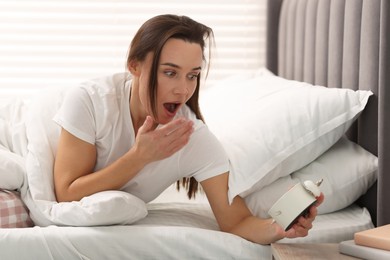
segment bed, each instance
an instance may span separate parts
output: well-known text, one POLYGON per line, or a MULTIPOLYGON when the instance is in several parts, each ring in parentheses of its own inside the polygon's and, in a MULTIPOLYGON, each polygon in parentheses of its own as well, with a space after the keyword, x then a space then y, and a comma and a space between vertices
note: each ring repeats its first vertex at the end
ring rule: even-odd
MULTIPOLYGON (((269 0, 267 18, 267 67, 246 74, 236 75, 202 91, 201 102, 206 122, 223 144, 232 160, 233 177, 229 179, 230 196, 242 195, 255 215, 264 216, 267 208, 293 183, 308 178, 326 177, 322 189, 327 197, 308 237, 296 239, 284 239, 278 242, 300 243, 305 242, 339 242, 352 239, 355 232, 390 223, 390 208, 385 206, 390 194, 386 187, 390 184, 390 172, 389 103, 390 59, 389 42, 390 2, 381 0, 342 1, 318 0, 269 0), (251 167, 259 168, 258 131, 271 125, 276 132, 290 120, 286 117, 278 121, 276 115, 294 111, 296 106, 307 112, 306 104, 313 108, 289 133, 297 134, 310 120, 315 126, 319 123, 317 115, 328 114, 339 106, 346 107, 346 103, 354 108, 354 113, 330 130, 315 132, 321 137, 326 136, 319 144, 313 136, 289 154, 280 154, 267 162, 266 175, 252 175, 251 167), (275 107, 275 99, 267 100, 282 92, 288 111, 275 107), (271 85, 260 97, 248 94, 256 93, 259 86, 271 85), (245 112, 259 104, 260 98, 262 106, 255 115, 245 112), (229 104, 237 98, 242 104, 229 111, 229 104), (266 116, 259 128, 252 116, 266 116), (215 95, 223 91, 227 93, 222 100, 215 100, 215 95), (335 90, 330 94, 321 85, 335 90), (240 177, 240 168, 245 169, 240 177), (274 89, 281 84, 280 91, 274 89)), ((125 205, 105 201, 115 208, 101 209, 105 221, 98 221, 91 225, 79 225, 91 219, 81 217, 69 220, 55 218, 55 212, 61 207, 52 201, 51 185, 39 186, 48 179, 30 173, 50 166, 50 158, 32 165, 30 151, 53 156, 53 144, 45 138, 32 142, 31 135, 39 130, 47 133, 47 122, 41 120, 38 128, 30 129, 31 123, 36 128, 37 112, 50 117, 50 110, 41 106, 45 102, 35 102, 26 97, 9 102, 5 91, 1 96, 1 174, 7 173, 7 191, 0 190, 0 211, 9 207, 9 203, 20 203, 16 207, 30 213, 17 219, 0 219, 13 225, 0 229, 0 259, 235 259, 271 259, 270 245, 258 245, 233 235, 219 231, 217 223, 203 194, 199 193, 195 201, 186 201, 183 192, 176 192, 174 186, 169 187, 161 196, 146 205, 147 215, 126 223, 125 205)), ((267 153, 279 145, 284 146, 281 135, 274 137, 268 131, 266 135, 267 153)), ((78 208, 74 204, 65 206, 68 213, 78 208)), ((124 197, 121 203, 133 198, 124 197)), ((51 97, 50 102, 56 103, 56 99, 51 97)))

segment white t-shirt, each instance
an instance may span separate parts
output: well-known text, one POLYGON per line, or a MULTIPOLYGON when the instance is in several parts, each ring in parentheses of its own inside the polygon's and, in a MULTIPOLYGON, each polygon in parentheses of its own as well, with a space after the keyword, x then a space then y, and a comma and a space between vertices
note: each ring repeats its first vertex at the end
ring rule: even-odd
MULTIPOLYGON (((130 114, 129 102, 131 83, 129 73, 119 73, 114 75, 85 82, 79 86, 68 90, 61 106, 53 121, 75 136, 87 142, 95 145, 97 150, 97 159, 95 171, 104 168, 126 153, 135 143, 135 134, 130 114)), ((223 173, 229 171, 229 163, 228 158, 221 144, 202 121, 197 119, 194 113, 187 106, 183 106, 175 116, 188 118, 194 122, 194 131, 188 144, 180 150, 168 158, 153 162, 147 165, 131 180, 121 189, 138 197, 148 203, 155 198, 175 181, 185 177, 194 177, 199 182, 223 173)))

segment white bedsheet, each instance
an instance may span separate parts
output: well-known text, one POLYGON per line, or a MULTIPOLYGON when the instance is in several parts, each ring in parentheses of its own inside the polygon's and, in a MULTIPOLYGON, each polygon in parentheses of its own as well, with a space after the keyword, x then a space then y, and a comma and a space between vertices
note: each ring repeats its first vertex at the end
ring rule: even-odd
POLYGON ((270 253, 268 247, 255 244, 234 235, 218 231, 218 227, 209 206, 205 204, 185 203, 153 203, 148 206, 149 216, 133 225, 123 226, 81 227, 62 227, 54 226, 19 229, 6 229, 0 230, 0 253, 1 259, 129 259, 257 259, 270 258, 270 253))
MULTIPOLYGON (((270 247, 255 244, 234 235, 218 231, 218 227, 208 204, 186 203, 153 203, 148 205, 149 215, 133 225, 123 225, 95 227, 62 227, 54 226, 19 229, 0 229, 0 259, 140 259, 271 259, 270 247)), ((316 218, 314 227, 307 238, 282 240, 279 242, 331 242, 335 243, 352 239, 355 232, 373 227, 370 216, 366 210, 353 205, 348 208, 336 213, 321 215, 316 218)))

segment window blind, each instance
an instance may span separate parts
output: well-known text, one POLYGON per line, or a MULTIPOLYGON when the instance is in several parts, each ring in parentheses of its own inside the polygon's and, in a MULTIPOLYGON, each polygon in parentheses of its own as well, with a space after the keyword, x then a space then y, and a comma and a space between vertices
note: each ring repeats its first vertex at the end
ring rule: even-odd
POLYGON ((247 0, 243 1, 221 0, 202 0, 194 1, 172 0, 159 1, 155 0, 59 0, 39 1, 19 0, 13 1, 0 0, 0 88, 6 88, 11 91, 22 89, 26 91, 54 86, 74 85, 84 80, 125 70, 126 53, 131 40, 137 29, 148 19, 159 14, 169 13, 188 16, 213 28, 216 45, 206 85, 231 74, 253 69, 263 66, 265 61, 265 0, 247 0))

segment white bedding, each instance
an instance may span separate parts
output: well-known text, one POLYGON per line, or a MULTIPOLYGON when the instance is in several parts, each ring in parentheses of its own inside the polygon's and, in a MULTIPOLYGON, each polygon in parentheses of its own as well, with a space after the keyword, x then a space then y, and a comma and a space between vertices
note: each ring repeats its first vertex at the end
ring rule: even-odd
MULTIPOLYGON (((218 231, 218 227, 208 204, 196 203, 170 203, 152 203, 148 205, 149 216, 133 225, 124 225, 93 227, 62 227, 54 226, 19 229, 0 229, 0 252, 2 259, 137 259, 271 259, 270 247, 255 244, 234 235, 218 231)), ((338 242, 353 239, 353 234, 357 231, 373 227, 367 210, 352 204, 352 206, 339 212, 318 216, 308 237, 300 239, 283 240, 279 242, 338 242)))
MULTIPOLYGON (((10 186, 0 188, 21 190, 23 197, 33 214, 34 220, 40 227, 17 229, 0 229, 0 259, 7 259, 195 259, 271 259, 270 247, 255 244, 233 235, 218 231, 218 227, 207 201, 201 197, 195 202, 188 203, 183 195, 179 202, 170 202, 171 198, 166 199, 162 196, 152 203, 147 204, 148 216, 142 219, 144 213, 141 202, 139 221, 132 225, 123 225, 116 217, 128 219, 122 203, 117 204, 115 209, 107 210, 107 204, 100 204, 99 216, 80 211, 71 218, 63 219, 66 214, 55 214, 61 209, 71 213, 80 203, 59 204, 55 202, 51 179, 41 175, 47 174, 53 159, 54 144, 45 138, 59 133, 47 126, 53 111, 45 109, 43 100, 31 108, 29 103, 8 103, 8 108, 4 109, 5 102, 1 102, 0 119, 0 138, 2 146, 0 151, 12 152, 17 158, 13 160, 14 166, 1 167, 7 158, 0 157, 0 184, 4 185, 7 179, 10 186), (74 225, 83 225, 88 222, 98 226, 76 227, 74 225), (106 220, 115 222, 121 225, 110 225, 106 220), (27 176, 24 168, 27 157, 27 176), (24 114, 24 110, 28 110, 27 119, 24 114), (27 136, 23 134, 27 125, 27 136), (70 227, 64 227, 59 225, 70 225, 70 227), (33 124, 35 128, 28 129, 33 124), (86 222, 79 222, 84 218, 86 222), (92 217, 93 222, 87 217, 92 217), (25 147, 28 141, 29 147, 25 147)), ((292 240, 286 239, 279 242, 338 242, 352 239, 355 232, 373 227, 368 210, 353 205, 339 212, 318 216, 308 237, 292 240)), ((112 199, 117 199, 124 194, 113 195, 112 199)), ((100 201, 113 205, 108 199, 100 201)), ((57 99, 48 100, 56 105, 57 99)))

